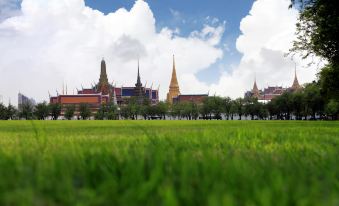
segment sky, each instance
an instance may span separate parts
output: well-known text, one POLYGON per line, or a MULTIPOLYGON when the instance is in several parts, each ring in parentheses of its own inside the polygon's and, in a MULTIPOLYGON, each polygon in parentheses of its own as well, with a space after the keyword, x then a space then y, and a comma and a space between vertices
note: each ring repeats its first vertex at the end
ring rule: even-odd
POLYGON ((144 84, 160 89, 160 98, 165 99, 170 80, 172 65, 172 55, 175 54, 178 80, 182 94, 197 94, 206 93, 235 98, 244 96, 244 92, 251 89, 255 78, 260 89, 269 86, 290 86, 294 78, 294 68, 296 67, 300 84, 315 80, 318 69, 315 65, 307 66, 308 60, 303 60, 297 55, 292 58, 286 55, 295 37, 295 26, 299 12, 295 9, 288 9, 290 0, 212 0, 208 1, 182 0, 67 0, 0 0, 0 73, 0 102, 16 104, 18 91, 39 101, 48 101, 48 97, 62 91, 62 87, 67 84, 69 95, 84 87, 89 87, 98 81, 99 77, 101 58, 105 58, 109 80, 118 86, 132 86, 136 80, 138 58, 140 59, 141 79, 144 84))

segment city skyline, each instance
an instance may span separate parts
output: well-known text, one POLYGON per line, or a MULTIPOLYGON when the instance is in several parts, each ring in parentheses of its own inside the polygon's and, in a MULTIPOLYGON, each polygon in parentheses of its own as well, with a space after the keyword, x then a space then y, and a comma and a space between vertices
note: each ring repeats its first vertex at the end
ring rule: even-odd
MULTIPOLYGON (((10 98, 13 101, 19 91, 40 101, 47 100, 48 91, 52 93, 66 82, 70 91, 81 85, 88 87, 99 73, 96 64, 104 55, 108 66, 109 78, 120 86, 135 84, 135 63, 140 57, 143 82, 160 86, 160 99, 165 100, 170 81, 169 77, 172 71, 172 54, 176 55, 176 70, 182 93, 198 94, 208 92, 222 96, 239 97, 252 87, 255 73, 261 89, 269 85, 289 86, 294 72, 294 62, 298 65, 299 80, 301 84, 315 80, 316 66, 305 68, 308 61, 301 61, 299 57, 292 60, 284 55, 291 46, 298 12, 294 9, 288 9, 289 0, 270 1, 262 0, 241 6, 251 8, 247 12, 243 10, 237 14, 244 16, 230 19, 216 11, 216 16, 205 16, 205 23, 200 16, 200 24, 196 27, 187 26, 184 30, 183 22, 175 24, 175 19, 180 17, 182 21, 192 19, 192 12, 200 10, 197 6, 188 10, 183 6, 174 7, 165 2, 163 6, 150 1, 125 1, 128 3, 105 4, 100 7, 100 3, 95 4, 81 0, 41 2, 37 0, 24 0, 19 11, 0 19, 0 48, 7 52, 0 57, 0 94, 6 104, 10 98), (168 11, 172 16, 160 17, 158 8, 168 11), (237 54, 234 62, 230 61, 232 52, 237 54), (231 35, 236 35, 229 43, 225 40, 231 35), (240 28, 236 32, 236 25, 240 28), (106 12, 101 8, 107 8, 106 12)), ((227 3, 215 2, 216 6, 228 8, 227 3)), ((229 0, 231 7, 234 2, 229 0)))

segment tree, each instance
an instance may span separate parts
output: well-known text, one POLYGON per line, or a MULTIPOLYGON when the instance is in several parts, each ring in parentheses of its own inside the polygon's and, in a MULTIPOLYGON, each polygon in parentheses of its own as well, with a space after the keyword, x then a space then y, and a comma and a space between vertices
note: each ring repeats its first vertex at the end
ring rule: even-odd
POLYGON ((301 120, 302 119, 302 115, 304 110, 304 97, 302 92, 299 91, 292 94, 293 115, 294 114, 295 115, 295 119, 297 120, 301 120))
POLYGON ((61 104, 56 103, 53 103, 49 104, 50 115, 51 115, 53 120, 57 120, 61 114, 62 107, 61 104))
POLYGON ((238 113, 239 119, 240 120, 241 120, 244 113, 244 102, 243 98, 236 98, 238 99, 234 100, 234 105, 237 115, 238 113))
MULTIPOLYGON (((339 38, 336 36, 339 32, 339 23, 338 19, 339 15, 339 9, 338 11, 339 4, 337 0, 298 0, 300 4, 300 11, 299 20, 297 24, 297 38, 294 42, 292 51, 298 51, 305 52, 303 57, 306 57, 313 54, 317 56, 323 57, 331 63, 337 64, 339 61, 339 38)), ((292 0, 295 5, 297 0, 292 0)))
POLYGON ((304 92, 305 97, 304 95, 305 100, 306 112, 307 115, 311 115, 312 119, 316 120, 316 114, 318 114, 321 116, 324 110, 324 102, 321 96, 320 92, 320 88, 318 83, 314 82, 309 84, 308 83, 305 87, 304 92))
POLYGON ((6 106, 1 103, 0 104, 0 120, 7 120, 7 110, 6 106))
POLYGON ((73 118, 75 111, 75 106, 73 105, 69 105, 65 106, 65 112, 64 116, 67 120, 71 120, 73 118))
POLYGON ((338 36, 339 30, 339 10, 337 9, 339 6, 339 1, 335 0, 292 0, 292 4, 300 6, 300 11, 299 20, 297 24, 297 37, 293 44, 292 53, 298 52, 302 53, 304 58, 311 56, 318 56, 326 60, 329 63, 324 67, 320 73, 320 86, 323 94, 328 100, 332 98, 338 100, 339 100, 339 40, 338 36))
POLYGON ((274 102, 277 106, 278 111, 279 111, 278 115, 278 119, 290 120, 291 118, 291 114, 293 110, 293 106, 292 93, 287 91, 288 92, 285 92, 281 95, 277 97, 276 97, 274 102))
POLYGON ((328 116, 331 116, 332 121, 333 120, 337 120, 337 118, 339 114, 339 102, 334 100, 335 99, 331 99, 327 105, 326 106, 325 111, 328 116))
POLYGON ((101 104, 100 107, 94 117, 96 120, 104 120, 107 116, 107 111, 106 104, 101 104))
POLYGON ((28 120, 33 118, 33 106, 29 103, 25 103, 23 104, 22 104, 20 109, 19 116, 20 118, 24 118, 24 119, 28 120))
POLYGON ((35 106, 34 112, 34 116, 39 120, 45 120, 46 116, 47 118, 49 114, 49 108, 46 102, 42 102, 44 103, 40 103, 35 106))
POLYGON ((116 105, 113 103, 108 103, 106 106, 106 118, 109 120, 114 120, 119 119, 119 113, 117 105, 116 105))
POLYGON ((156 115, 160 116, 162 120, 163 119, 166 119, 166 114, 168 113, 169 107, 169 106, 167 102, 161 102, 163 101, 159 102, 156 106, 156 115))
POLYGON ((11 120, 15 119, 18 113, 17 109, 13 106, 10 104, 9 104, 7 108, 7 119, 11 119, 11 120))
POLYGON ((328 102, 330 99, 334 99, 339 102, 339 65, 329 64, 322 69, 319 74, 319 80, 320 84, 321 94, 324 98, 324 100, 328 102))
POLYGON ((230 97, 226 97, 224 100, 224 109, 225 115, 227 120, 229 120, 231 114, 232 102, 232 101, 230 97))
POLYGON ((85 103, 81 103, 79 106, 79 113, 82 119, 82 120, 86 120, 87 119, 91 116, 91 112, 89 104, 85 103))

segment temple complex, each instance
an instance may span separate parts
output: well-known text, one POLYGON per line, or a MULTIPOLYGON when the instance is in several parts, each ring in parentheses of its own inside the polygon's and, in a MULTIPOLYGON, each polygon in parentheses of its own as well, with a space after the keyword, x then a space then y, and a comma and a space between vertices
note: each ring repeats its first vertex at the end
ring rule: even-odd
POLYGON ((72 95, 66 94, 68 93, 57 94, 57 96, 50 97, 50 103, 57 103, 61 104, 63 109, 61 114, 63 115, 66 105, 74 105, 77 107, 83 103, 89 104, 91 111, 95 113, 100 107, 103 104, 111 103, 116 104, 119 106, 124 105, 128 103, 130 98, 134 97, 137 99, 138 103, 142 103, 143 99, 148 99, 151 104, 157 104, 159 101, 159 91, 155 89, 143 87, 140 76, 140 72, 139 63, 138 64, 137 83, 132 87, 117 87, 112 84, 110 84, 107 75, 106 67, 106 63, 104 59, 101 62, 100 77, 98 83, 90 88, 86 88, 81 90, 78 90, 77 94, 72 95))
POLYGON ((266 88, 263 89, 265 90, 259 90, 257 84, 256 79, 255 77, 253 88, 251 91, 247 91, 245 94, 245 97, 252 97, 256 98, 261 101, 270 101, 274 98, 281 95, 286 91, 294 92, 297 91, 301 90, 302 88, 299 83, 297 76, 296 70, 295 68, 295 73, 294 80, 292 86, 288 88, 284 88, 281 86, 270 86, 266 88))

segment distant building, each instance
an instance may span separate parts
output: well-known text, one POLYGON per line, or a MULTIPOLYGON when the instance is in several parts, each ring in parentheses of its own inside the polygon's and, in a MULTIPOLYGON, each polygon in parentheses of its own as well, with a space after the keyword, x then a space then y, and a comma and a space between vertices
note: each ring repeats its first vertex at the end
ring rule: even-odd
POLYGON ((204 99, 209 96, 207 95, 209 94, 181 94, 180 91, 179 84, 177 79, 176 70, 175 59, 173 54, 173 66, 171 79, 168 93, 167 94, 167 102, 170 104, 174 104, 186 102, 192 102, 198 104, 202 104, 204 99))
POLYGON ((208 97, 208 94, 187 94, 185 95, 178 95, 177 97, 173 98, 173 104, 179 103, 190 102, 197 104, 202 104, 204 100, 204 99, 208 97))
POLYGON ((122 105, 127 104, 131 97, 135 97, 139 103, 140 102, 147 97, 152 104, 157 104, 159 101, 159 91, 151 88, 146 88, 141 84, 139 66, 138 62, 138 69, 137 82, 134 87, 117 87, 109 83, 106 70, 106 64, 104 60, 101 60, 101 71, 100 75, 99 82, 91 88, 86 88, 78 91, 76 95, 60 94, 56 94, 58 95, 50 98, 50 103, 58 103, 62 105, 63 107, 62 115, 64 111, 66 105, 73 105, 78 106, 82 103, 86 103, 90 105, 91 111, 95 113, 99 109, 102 104, 113 103, 118 105, 122 105))
POLYGON ((36 101, 32 98, 30 98, 20 93, 18 95, 18 110, 20 111, 22 110, 22 106, 28 104, 32 106, 35 106, 36 105, 36 101))
POLYGON ((257 84, 256 79, 255 79, 253 87, 251 91, 247 91, 244 96, 247 97, 252 97, 256 98, 260 101, 270 101, 274 98, 281 95, 286 91, 294 92, 297 91, 301 90, 302 88, 299 83, 297 76, 296 69, 295 71, 295 75, 294 80, 292 86, 288 88, 284 88, 280 86, 270 86, 266 88, 263 89, 265 90, 259 90, 257 84))

